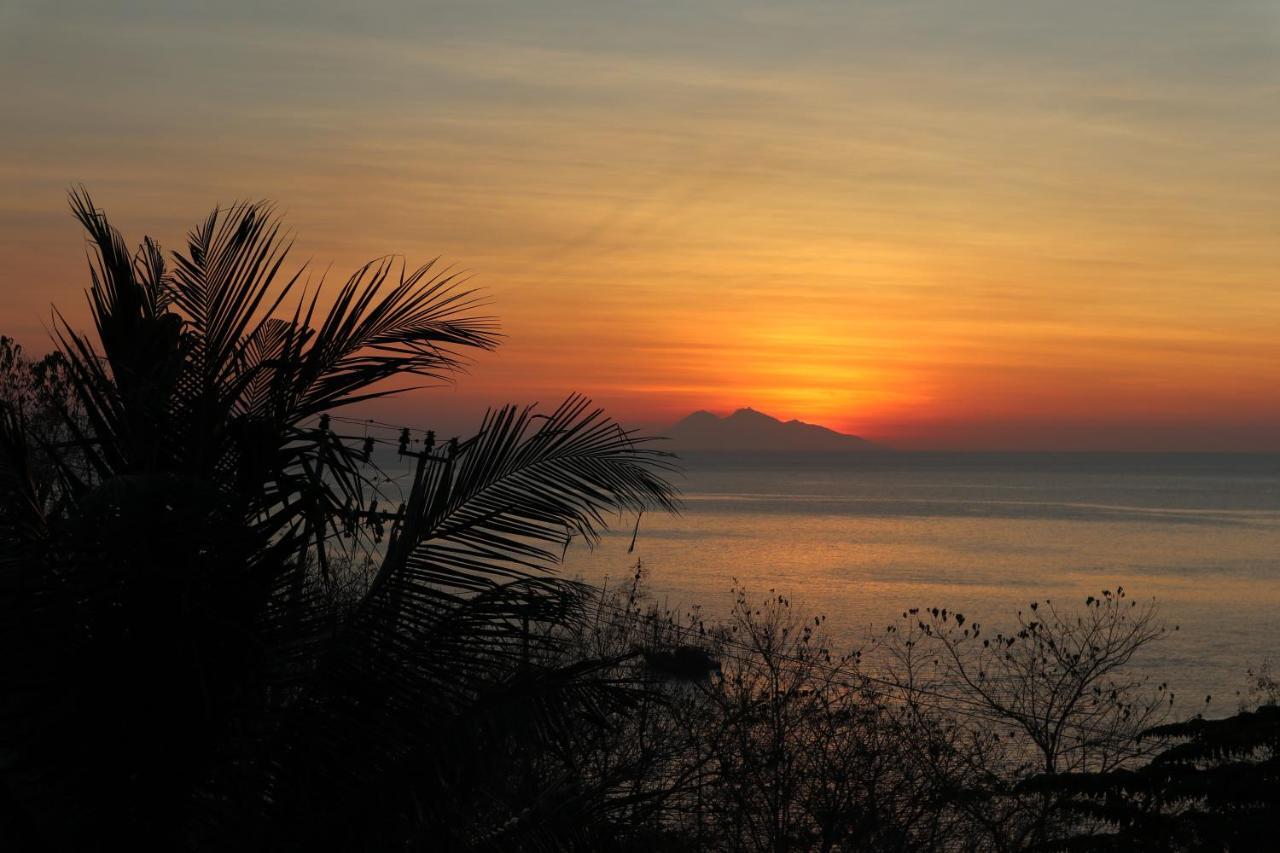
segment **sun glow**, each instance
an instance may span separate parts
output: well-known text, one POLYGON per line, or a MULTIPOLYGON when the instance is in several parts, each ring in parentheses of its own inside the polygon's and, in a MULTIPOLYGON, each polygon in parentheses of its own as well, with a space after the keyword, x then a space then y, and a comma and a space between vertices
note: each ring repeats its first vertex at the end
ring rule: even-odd
POLYGON ((401 251, 414 263, 439 255, 476 274, 509 338, 454 390, 393 405, 473 420, 486 405, 509 400, 553 400, 572 390, 589 394, 626 421, 662 426, 695 409, 754 407, 907 446, 1278 447, 1280 260, 1273 237, 1280 228, 1279 124, 1268 82, 1280 69, 1271 41, 1274 25, 1240 3, 1120 15, 1102 39, 1073 4, 1032 12, 983 3, 967 13, 943 4, 932 11, 969 34, 959 40, 882 9, 822 7, 779 24, 756 15, 728 21, 691 7, 681 28, 691 42, 648 43, 643 15, 585 47, 536 16, 512 13, 522 29, 495 33, 492 17, 461 13, 445 30, 348 34, 319 2, 309 39, 277 38, 294 24, 252 16, 193 33, 164 17, 102 19, 70 36, 41 11, 17 16, 0 67, 16 84, 0 95, 5 110, 0 303, 9 331, 34 350, 45 346, 49 302, 82 319, 82 257, 62 198, 68 183, 82 178, 133 239, 148 230, 171 248, 213 203, 266 196, 281 202, 299 239, 295 253, 334 279, 381 252, 401 251), (190 79, 219 80, 179 122, 155 103, 191 103, 190 79), (106 74, 102 98, 77 86, 89 69, 106 74), (146 82, 148 98, 116 95, 146 82), (731 24, 735 48, 712 36, 731 24), (81 116, 76 134, 63 132, 67 115, 81 116), (154 53, 181 36, 184 50, 154 53))

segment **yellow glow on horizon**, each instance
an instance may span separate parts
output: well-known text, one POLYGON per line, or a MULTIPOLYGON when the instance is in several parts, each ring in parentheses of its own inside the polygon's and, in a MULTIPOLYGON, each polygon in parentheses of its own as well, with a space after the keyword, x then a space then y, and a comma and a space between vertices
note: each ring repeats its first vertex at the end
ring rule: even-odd
POLYGON ((915 17, 878 4, 818 5, 791 12, 680 7, 680 27, 669 26, 676 7, 578 10, 571 28, 553 12, 512 4, 498 16, 458 9, 436 25, 407 14, 351 34, 339 7, 320 0, 306 31, 266 10, 188 21, 186 12, 108 18, 89 9, 57 16, 35 5, 13 13, 0 67, 16 84, 0 94, 8 121, 0 131, 0 309, 8 332, 39 349, 50 302, 83 319, 81 239, 63 208, 66 185, 84 180, 131 240, 151 232, 172 248, 213 203, 266 196, 279 202, 298 238, 295 256, 329 272, 330 289, 368 257, 399 251, 416 263, 438 255, 474 273, 510 338, 450 389, 393 405, 472 412, 491 403, 589 393, 625 421, 663 425, 699 407, 724 412, 744 405, 909 446, 1280 447, 1280 286, 1280 173, 1273 164, 1280 131, 1269 82, 1280 70, 1274 19, 1248 4, 1035 5, 924 3, 915 17))

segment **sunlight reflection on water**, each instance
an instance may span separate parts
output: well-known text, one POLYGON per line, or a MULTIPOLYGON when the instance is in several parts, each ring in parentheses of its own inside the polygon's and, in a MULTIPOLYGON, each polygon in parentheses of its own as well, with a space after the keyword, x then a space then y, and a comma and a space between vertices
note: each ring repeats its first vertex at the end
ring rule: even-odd
POLYGON ((1142 665, 1186 697, 1214 694, 1213 713, 1233 711, 1248 668, 1273 654, 1280 632, 1280 457, 1269 455, 1023 455, 907 454, 863 459, 799 458, 770 460, 767 464, 740 457, 686 459, 685 510, 681 517, 644 516, 634 554, 628 554, 630 523, 593 550, 571 547, 565 570, 593 582, 626 580, 637 557, 643 559, 653 595, 677 608, 700 604, 708 617, 726 612, 735 580, 758 594, 775 588, 804 610, 828 615, 828 628, 841 646, 854 647, 869 630, 880 630, 909 607, 943 606, 966 613, 994 629, 1009 624, 1016 609, 1048 596, 1063 606, 1122 584, 1133 599, 1156 598, 1168 627, 1181 626, 1144 654, 1142 665))

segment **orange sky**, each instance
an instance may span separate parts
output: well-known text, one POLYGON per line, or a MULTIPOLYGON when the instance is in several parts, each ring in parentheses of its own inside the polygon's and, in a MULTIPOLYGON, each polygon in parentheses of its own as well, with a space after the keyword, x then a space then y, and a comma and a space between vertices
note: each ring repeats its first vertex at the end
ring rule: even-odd
POLYGON ((571 390, 590 394, 628 423, 663 425, 698 407, 722 412, 741 406, 830 425, 902 447, 1045 449, 1280 449, 1280 17, 1263 2, 1006 3, 1002 1, 752 4, 709 1, 703 4, 509 3, 328 5, 135 3, 108 16, 94 9, 16 1, 0 15, 0 112, 0 313, 4 330, 41 349, 51 301, 83 318, 83 246, 64 204, 66 186, 82 180, 132 240, 149 231, 170 246, 213 204, 251 196, 276 199, 299 236, 297 255, 336 278, 369 257, 395 251, 416 262, 438 255, 473 272, 510 339, 452 388, 384 406, 378 414, 426 423, 462 423, 491 402, 557 399, 571 390))

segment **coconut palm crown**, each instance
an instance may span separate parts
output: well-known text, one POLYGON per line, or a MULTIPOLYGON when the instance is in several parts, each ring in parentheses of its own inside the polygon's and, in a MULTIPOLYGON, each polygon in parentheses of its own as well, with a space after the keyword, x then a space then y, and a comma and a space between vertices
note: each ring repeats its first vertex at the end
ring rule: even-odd
POLYGON ((139 838, 155 849, 273 849, 504 848, 518 836, 565 840, 561 827, 599 806, 572 771, 547 760, 511 767, 513 741, 545 754, 628 699, 627 688, 604 679, 605 662, 563 659, 556 629, 577 618, 590 591, 551 572, 573 537, 593 542, 615 517, 677 506, 668 457, 576 396, 546 414, 513 406, 490 412, 476 436, 445 441, 415 431, 391 442, 412 470, 403 493, 391 493, 374 462, 389 448, 343 432, 332 412, 396 392, 389 379, 436 381, 454 376, 468 351, 492 349, 500 336, 455 275, 386 258, 360 268, 330 296, 285 269, 290 244, 269 204, 240 204, 210 213, 169 260, 150 238, 132 252, 82 188, 71 193, 72 211, 89 236, 91 333, 80 333, 57 314, 54 333, 68 385, 56 436, 24 405, 0 401, 0 621, 0 831, 32 849, 96 849, 139 838))

